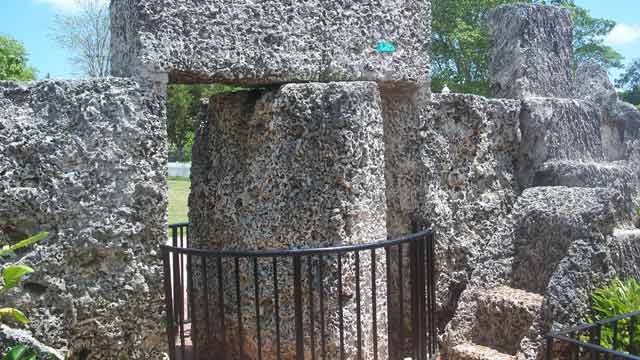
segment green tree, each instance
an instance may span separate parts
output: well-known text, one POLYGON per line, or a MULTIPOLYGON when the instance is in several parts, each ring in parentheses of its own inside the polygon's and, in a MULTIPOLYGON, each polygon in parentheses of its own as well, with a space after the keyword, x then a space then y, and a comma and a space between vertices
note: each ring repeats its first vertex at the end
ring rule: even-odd
POLYGON ((21 43, 10 37, 6 36, 0 36, 0 80, 11 80, 22 81, 35 80, 36 70, 28 64, 28 55, 25 48, 21 43))
POLYGON ((199 119, 201 108, 201 99, 210 97, 219 93, 232 92, 241 90, 243 89, 224 85, 170 85, 168 89, 167 112, 167 128, 170 146, 170 157, 174 160, 182 162, 191 160, 191 149, 199 119))
POLYGON ((538 3, 563 6, 570 10, 575 25, 574 36, 575 64, 586 61, 595 61, 607 68, 622 66, 622 56, 604 44, 604 38, 616 24, 612 21, 603 19, 593 18, 588 11, 575 5, 572 0, 434 0, 432 4, 433 18, 433 32, 432 55, 433 76, 432 89, 439 92, 446 83, 454 92, 472 93, 482 95, 488 95, 488 57, 490 42, 486 18, 488 12, 498 6, 517 3, 538 3))
POLYGON ((640 59, 635 59, 625 70, 621 75, 619 79, 616 81, 616 85, 620 88, 624 89, 621 96, 624 100, 633 104, 640 105, 640 59))

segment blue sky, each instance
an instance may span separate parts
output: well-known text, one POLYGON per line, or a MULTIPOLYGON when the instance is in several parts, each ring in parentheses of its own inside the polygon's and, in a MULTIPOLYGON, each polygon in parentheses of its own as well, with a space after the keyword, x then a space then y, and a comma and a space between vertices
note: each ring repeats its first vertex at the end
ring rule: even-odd
MULTIPOLYGON (((59 48, 50 38, 50 31, 55 13, 67 13, 73 10, 75 0, 0 0, 0 34, 9 35, 23 42, 30 54, 32 64, 38 69, 40 78, 50 73, 53 78, 67 78, 74 77, 74 71, 68 62, 67 56, 64 50, 59 48)), ((609 18, 616 21, 620 24, 608 38, 607 42, 626 57, 627 62, 635 58, 640 58, 640 4, 640 0, 577 0, 578 5, 590 9, 593 16, 609 18)))

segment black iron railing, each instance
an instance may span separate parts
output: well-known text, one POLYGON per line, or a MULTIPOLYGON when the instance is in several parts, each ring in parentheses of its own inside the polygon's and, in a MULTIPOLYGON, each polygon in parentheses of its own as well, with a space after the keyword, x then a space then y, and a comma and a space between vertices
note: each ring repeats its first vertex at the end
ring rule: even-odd
POLYGON ((327 359, 401 359, 408 357, 418 360, 434 359, 437 349, 435 308, 434 241, 430 230, 403 238, 364 245, 312 249, 259 251, 206 251, 180 246, 180 232, 174 236, 174 246, 162 246, 164 266, 167 325, 170 359, 327 359))
POLYGON ((596 322, 565 330, 551 333, 546 336, 547 346, 546 359, 629 359, 640 360, 640 311, 596 322))

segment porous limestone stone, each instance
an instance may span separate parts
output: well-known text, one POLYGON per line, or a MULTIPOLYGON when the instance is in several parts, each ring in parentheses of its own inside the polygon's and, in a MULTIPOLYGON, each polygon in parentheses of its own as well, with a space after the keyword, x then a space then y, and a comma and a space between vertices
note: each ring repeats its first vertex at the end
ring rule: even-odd
POLYGON ((431 12, 430 1, 416 0, 367 1, 361 0, 345 2, 269 0, 265 1, 191 0, 113 0, 111 4, 112 44, 113 52, 112 69, 115 76, 137 76, 144 73, 168 73, 171 83, 208 83, 212 82, 255 85, 315 81, 375 81, 397 85, 401 83, 428 83, 430 66, 431 12))
MULTIPOLYGON (((626 224, 621 210, 623 201, 622 197, 616 189, 594 188, 536 187, 526 190, 520 195, 506 224, 512 231, 504 231, 502 235, 493 237, 486 247, 480 258, 467 287, 461 296, 455 316, 448 325, 444 337, 444 353, 457 346, 474 340, 474 327, 478 325, 478 303, 479 295, 491 288, 508 286, 544 296, 544 302, 526 335, 518 345, 517 360, 532 360, 543 354, 544 335, 550 330, 579 325, 589 305, 589 294, 617 274, 612 259, 623 245, 611 246, 615 227, 626 224)), ((631 270, 634 262, 639 261, 633 256, 627 256, 618 267, 631 270)))
POLYGON ((123 357, 134 359, 156 359, 165 348, 161 263, 156 251, 166 237, 166 149, 166 129, 162 99, 145 91, 132 81, 122 78, 79 81, 50 81, 23 83, 0 82, 0 241, 16 241, 42 230, 51 232, 48 239, 21 252, 11 262, 26 264, 37 270, 20 288, 0 296, 0 303, 22 309, 31 319, 30 329, 36 339, 56 349, 68 350, 76 354, 82 352, 93 359, 113 359, 123 357))
POLYGON ((604 155, 601 136, 601 122, 602 115, 598 108, 590 102, 578 100, 547 98, 529 98, 523 100, 520 121, 522 140, 518 158, 518 178, 521 185, 525 188, 531 186, 533 177, 536 169, 548 161, 559 160, 604 161, 604 155))
POLYGON ((636 210, 640 205, 639 203, 638 192, 640 185, 637 172, 633 165, 627 162, 600 163, 596 162, 584 162, 566 161, 552 161, 544 164, 536 170, 533 182, 533 186, 556 186, 579 187, 606 187, 616 189, 623 195, 624 201, 624 208, 630 218, 636 217, 636 210))
POLYGON ((436 233, 437 244, 436 248, 438 273, 437 287, 439 318, 443 325, 453 316, 460 293, 464 290, 481 254, 492 237, 501 231, 516 199, 518 191, 514 167, 514 157, 519 147, 519 123, 520 101, 512 100, 492 100, 477 96, 456 94, 434 96, 421 110, 418 135, 418 207, 415 221, 423 227, 432 226, 436 233))
POLYGON ((491 42, 489 57, 489 76, 491 97, 498 98, 556 97, 563 98, 571 97, 573 80, 573 27, 569 11, 556 6, 517 4, 500 6, 489 14, 488 20, 491 42))
POLYGON ((575 72, 574 91, 574 97, 578 99, 589 101, 595 104, 602 110, 606 112, 614 108, 618 100, 618 96, 617 91, 606 70, 600 64, 587 62, 579 64, 575 72))
POLYGON ((61 353, 43 344, 34 338, 28 331, 21 329, 15 329, 0 323, 0 354, 5 354, 16 346, 23 345, 28 346, 31 351, 35 352, 38 360, 64 360, 65 358, 61 353))
MULTIPOLYGON (((378 86, 373 82, 288 84, 272 90, 244 92, 215 96, 209 102, 209 117, 199 128, 194 147, 190 207, 193 246, 197 248, 235 250, 295 249, 366 243, 386 238, 386 212, 383 121, 378 86)), ((360 265, 364 358, 372 358, 372 325, 371 266, 376 265, 377 292, 378 356, 386 359, 386 271, 384 252, 379 252, 374 263, 368 254, 361 254, 360 265)), ((243 352, 250 357, 256 356, 256 322, 253 265, 242 263, 240 267, 244 331, 246 340, 239 351, 234 304, 234 271, 225 271, 224 277, 227 299, 223 310, 228 316, 225 345, 233 353, 243 352)), ((326 307, 323 313, 327 324, 327 349, 329 358, 338 356, 337 262, 336 257, 326 257, 324 262, 326 307)), ((344 297, 345 348, 348 359, 355 356, 355 271, 353 255, 345 255, 342 260, 344 297)), ((292 291, 282 286, 280 295, 282 351, 283 358, 294 358, 295 344, 292 291)), ((275 356, 274 303, 265 301, 260 304, 262 340, 262 355, 269 359, 275 356)), ((262 298, 273 298, 272 264, 260 262, 262 298)), ((292 285, 292 265, 283 263, 278 279, 292 285)), ((306 351, 311 349, 308 308, 304 316, 306 351)), ((202 339, 201 344, 213 346, 222 339, 216 334, 214 338, 202 339)), ((310 302, 309 282, 303 282, 304 304, 310 302)), ((316 319, 315 330, 317 347, 320 331, 316 319)), ((321 311, 316 308, 314 318, 319 320, 321 311)), ((204 321, 196 320, 194 324, 202 328, 204 321)), ((308 265, 304 264, 303 273, 307 273, 308 265)))

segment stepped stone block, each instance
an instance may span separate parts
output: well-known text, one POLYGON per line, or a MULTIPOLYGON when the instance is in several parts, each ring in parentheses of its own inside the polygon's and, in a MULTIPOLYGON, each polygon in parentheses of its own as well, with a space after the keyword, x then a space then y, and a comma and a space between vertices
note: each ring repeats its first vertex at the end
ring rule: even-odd
POLYGON ((616 189, 623 195, 625 203, 625 209, 630 217, 636 217, 635 211, 639 206, 638 189, 640 185, 637 172, 633 165, 625 162, 606 163, 563 161, 553 161, 544 164, 536 171, 533 182, 533 186, 556 186, 579 187, 606 187, 616 189))
POLYGON ((112 45, 113 49, 112 66, 114 76, 134 76, 144 73, 168 73, 172 83, 208 83, 212 82, 254 85, 317 81, 374 81, 396 85, 420 83, 428 84, 430 67, 431 11, 430 1, 418 0, 363 1, 300 1, 278 0, 248 1, 208 0, 115 0, 111 2, 112 45))
POLYGON ((418 209, 415 220, 422 227, 433 225, 438 236, 436 249, 440 276, 438 280, 438 295, 442 313, 441 318, 446 319, 455 310, 458 297, 468 281, 468 274, 473 271, 488 239, 505 227, 505 219, 510 212, 518 192, 513 162, 519 146, 518 136, 520 100, 488 99, 479 96, 455 94, 447 95, 435 95, 420 110, 418 141, 417 178, 422 183, 417 187, 418 209))
POLYGON ((611 237, 613 241, 611 246, 613 263, 620 278, 627 278, 632 277, 636 279, 640 279, 640 228, 636 229, 616 229, 611 237))
POLYGON ((618 100, 618 94, 614 85, 611 81, 607 72, 602 66, 596 63, 580 63, 576 71, 576 77, 574 83, 574 94, 575 98, 592 102, 605 112, 614 108, 618 100))
POLYGON ((516 223, 514 234, 514 253, 512 279, 514 287, 538 293, 545 293, 547 286, 559 263, 568 255, 570 246, 576 241, 581 239, 604 242, 605 237, 611 235, 615 226, 627 215, 623 213, 624 201, 620 193, 613 189, 599 188, 536 187, 525 190, 518 200, 518 206, 513 216, 516 223))
POLYGON ((451 349, 448 359, 451 360, 515 360, 515 356, 499 352, 500 351, 476 344, 468 343, 464 343, 451 349))
POLYGON ((531 186, 536 169, 548 161, 564 160, 602 161, 604 157, 601 135, 601 112, 590 102, 576 100, 545 98, 530 98, 524 100, 520 120, 522 139, 518 163, 518 177, 523 187, 531 186))
POLYGON ((498 98, 555 97, 564 98, 571 97, 573 80, 572 72, 573 58, 573 27, 570 14, 567 10, 554 6, 532 5, 519 4, 501 6, 490 13, 488 21, 492 44, 489 57, 489 75, 491 96, 498 98))
POLYGON ((90 358, 113 359, 124 356, 131 359, 159 359, 166 347, 165 338, 162 291, 162 266, 156 251, 166 237, 166 150, 167 146, 163 99, 147 93, 130 79, 101 79, 81 81, 49 81, 22 83, 0 82, 0 244, 18 241, 41 230, 50 230, 50 237, 11 260, 32 266, 37 271, 26 280, 23 290, 1 294, 0 303, 22 309, 31 319, 30 329, 36 339, 54 348, 78 352, 86 349, 90 358))
MULTIPOLYGON (((206 249, 245 250, 308 248, 365 243, 386 238, 386 212, 383 120, 378 87, 375 82, 351 82, 347 83, 331 83, 289 84, 273 90, 234 93, 216 96, 210 100, 208 117, 198 130, 192 162, 192 191, 190 197, 190 214, 193 246, 206 249)), ((372 318, 370 270, 371 258, 362 253, 361 264, 362 323, 366 358, 372 358, 372 318)), ((386 272, 384 252, 377 255, 377 303, 379 358, 386 358, 387 311, 386 304, 386 272)), ((255 316, 252 268, 250 264, 242 264, 242 302, 247 339, 255 338, 255 316)), ((327 348, 329 358, 337 357, 338 332, 333 330, 337 323, 337 291, 335 282, 326 283, 326 298, 329 303, 324 311, 328 327, 327 348)), ((274 306, 270 303, 261 303, 263 351, 265 359, 275 356, 274 306)), ((282 318, 283 358, 295 358, 295 339, 293 317, 282 318)), ((345 296, 344 312, 345 334, 356 334, 355 296, 345 296)), ((353 259, 345 257, 343 282, 345 294, 355 294, 353 259)), ((281 290, 280 304, 294 304, 292 291, 281 290)), ((273 292, 266 277, 260 291, 267 299, 273 292)), ((337 259, 326 259, 325 274, 335 271, 337 259)), ((355 342, 348 339, 345 352, 351 357, 354 353, 355 342)), ((229 349, 237 349, 237 338, 226 338, 229 349)), ((221 309, 229 315, 228 327, 237 323, 231 319, 235 309, 221 309)), ((224 274, 226 286, 233 287, 233 274, 224 274)), ((282 264, 281 276, 292 276, 286 264, 282 264)), ((268 264, 260 264, 262 274, 271 274, 268 264)), ((256 356, 255 348, 244 348, 247 356, 256 356)), ((221 339, 203 339, 199 344, 212 344, 221 339)), ((305 283, 303 292, 307 297, 309 284, 305 283)), ((225 307, 234 302, 234 298, 225 300, 225 307)), ((315 319, 320 319, 320 310, 316 309, 315 319)), ((234 330, 228 328, 226 334, 235 334, 234 330)), ((225 291, 231 297, 234 291, 225 291)), ((213 303, 210 308, 219 308, 213 303)))
POLYGON ((497 349, 508 354, 515 355, 519 348, 520 341, 526 336, 541 308, 543 300, 541 295, 507 287, 501 287, 493 289, 483 290, 478 291, 477 323, 473 337, 475 343, 497 349))

